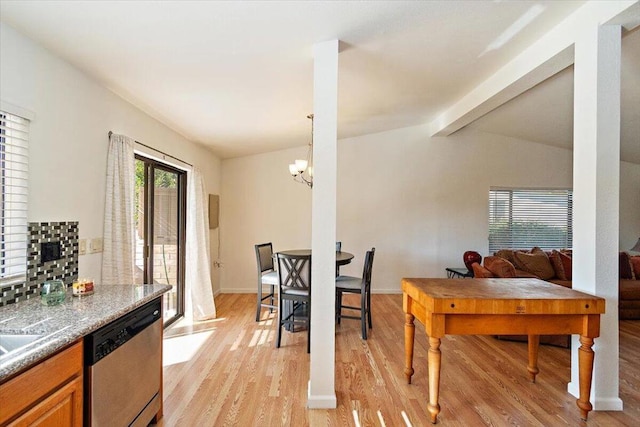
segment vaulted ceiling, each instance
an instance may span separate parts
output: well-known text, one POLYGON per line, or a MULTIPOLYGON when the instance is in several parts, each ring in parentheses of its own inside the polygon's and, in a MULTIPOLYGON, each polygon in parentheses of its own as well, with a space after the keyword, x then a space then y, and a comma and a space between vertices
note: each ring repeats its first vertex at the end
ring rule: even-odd
MULTIPOLYGON (((306 116, 313 109, 313 44, 332 39, 341 40, 339 75, 339 138, 351 137, 429 122, 584 4, 584 1, 269 1, 175 1, 153 2, 88 1, 1 1, 0 19, 82 70, 103 85, 194 142, 208 146, 223 159, 307 144, 310 129, 306 116)), ((572 136, 572 69, 566 69, 470 125, 482 130, 570 148, 572 136)), ((640 164, 640 32, 635 30, 623 38, 622 158, 640 164)))

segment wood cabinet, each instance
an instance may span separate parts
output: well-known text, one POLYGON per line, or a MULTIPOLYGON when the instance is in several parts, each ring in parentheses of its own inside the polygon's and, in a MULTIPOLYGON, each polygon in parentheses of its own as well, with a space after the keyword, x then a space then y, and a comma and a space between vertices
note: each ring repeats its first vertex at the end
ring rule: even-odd
POLYGON ((0 426, 21 426, 32 425, 61 427, 62 426, 83 426, 83 342, 80 340, 4 383, 0 385, 0 426))

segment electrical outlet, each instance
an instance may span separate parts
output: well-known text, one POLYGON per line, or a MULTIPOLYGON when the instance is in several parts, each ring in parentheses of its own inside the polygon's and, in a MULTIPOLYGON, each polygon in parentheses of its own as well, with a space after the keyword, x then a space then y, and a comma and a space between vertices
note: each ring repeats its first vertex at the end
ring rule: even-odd
POLYGON ((89 244, 90 248, 89 249, 90 253, 98 253, 103 251, 103 239, 101 238, 95 238, 90 240, 89 244))
POLYGON ((87 248, 87 243, 86 239, 80 239, 79 242, 79 255, 84 255, 88 252, 86 250, 87 248))

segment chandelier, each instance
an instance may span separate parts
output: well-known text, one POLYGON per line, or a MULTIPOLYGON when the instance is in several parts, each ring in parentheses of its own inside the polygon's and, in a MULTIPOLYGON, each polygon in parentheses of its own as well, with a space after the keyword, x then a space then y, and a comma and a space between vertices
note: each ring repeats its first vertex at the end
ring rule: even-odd
POLYGON ((307 160, 297 159, 291 164, 289 164, 289 171, 296 182, 307 184, 311 189, 313 186, 313 123, 314 115, 312 113, 306 117, 311 119, 311 138, 308 147, 307 160))

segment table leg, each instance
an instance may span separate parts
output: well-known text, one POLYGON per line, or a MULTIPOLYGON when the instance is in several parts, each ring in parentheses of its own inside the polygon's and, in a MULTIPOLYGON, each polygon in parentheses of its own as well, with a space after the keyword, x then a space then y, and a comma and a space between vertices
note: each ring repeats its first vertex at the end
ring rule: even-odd
POLYGON ((441 367, 441 352, 439 348, 441 343, 440 338, 429 337, 430 348, 428 352, 429 387, 429 402, 427 406, 428 411, 431 417, 431 421, 434 425, 437 421, 437 417, 440 411, 440 405, 438 404, 439 396, 440 369, 441 367))
POLYGON ((580 335, 580 341, 581 345, 578 350, 579 374, 579 398, 577 401, 577 405, 580 410, 582 420, 586 421, 588 416, 588 412, 592 410, 592 405, 589 400, 590 396, 594 358, 594 352, 592 348, 594 342, 593 338, 580 335))
POLYGON ((527 368, 531 382, 535 383, 536 375, 540 372, 537 364, 538 359, 539 345, 539 335, 528 335, 528 366, 527 368))
POLYGON ((404 372, 407 379, 407 383, 411 385, 411 378, 414 372, 413 366, 413 361, 414 339, 415 334, 414 315, 407 313, 405 315, 405 368, 404 372))

